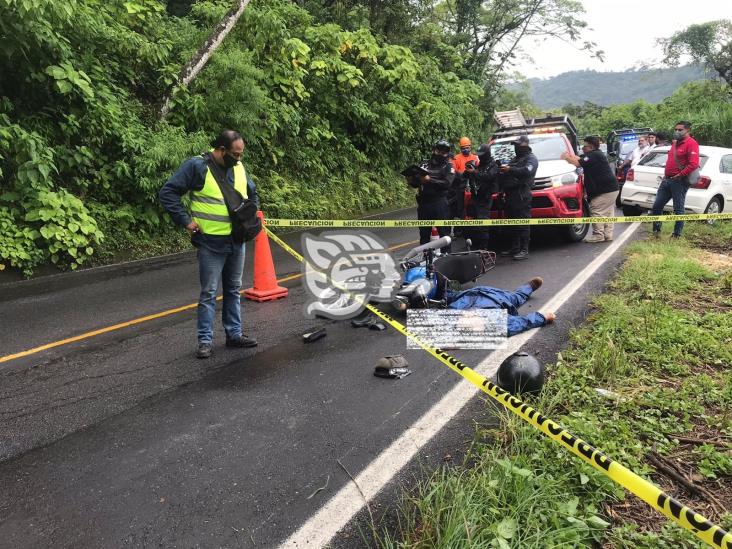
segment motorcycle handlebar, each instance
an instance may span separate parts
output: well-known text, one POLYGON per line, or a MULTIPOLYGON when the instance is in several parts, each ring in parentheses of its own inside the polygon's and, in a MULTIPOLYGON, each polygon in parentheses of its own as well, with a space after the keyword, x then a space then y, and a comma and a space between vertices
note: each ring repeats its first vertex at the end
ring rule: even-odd
POLYGON ((405 256, 403 260, 405 262, 415 257, 421 253, 429 250, 441 248, 449 246, 451 242, 451 238, 448 236, 444 236, 436 240, 416 247, 409 251, 405 256))

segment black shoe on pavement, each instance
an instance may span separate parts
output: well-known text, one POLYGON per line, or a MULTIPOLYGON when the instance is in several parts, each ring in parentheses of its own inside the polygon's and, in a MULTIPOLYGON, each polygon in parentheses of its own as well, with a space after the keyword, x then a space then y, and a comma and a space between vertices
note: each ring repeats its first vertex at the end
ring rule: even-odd
POLYGON ((530 253, 526 250, 521 250, 521 251, 514 255, 513 256, 513 260, 523 260, 528 259, 530 253))
POLYGON ((202 343, 198 345, 196 357, 200 359, 206 359, 211 357, 212 351, 212 345, 208 343, 202 343))
POLYGON ((238 338, 226 339, 226 347, 247 348, 256 347, 258 344, 256 340, 241 334, 238 338))
POLYGON ((518 252, 519 254, 519 250, 504 250, 500 252, 500 256, 504 257, 508 257, 516 255, 518 252))

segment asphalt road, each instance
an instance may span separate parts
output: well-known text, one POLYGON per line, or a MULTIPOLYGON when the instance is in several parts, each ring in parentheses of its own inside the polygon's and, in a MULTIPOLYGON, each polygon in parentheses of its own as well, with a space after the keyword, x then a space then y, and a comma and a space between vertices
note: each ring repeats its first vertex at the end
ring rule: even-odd
MULTIPOLYGON (((424 352, 406 350, 404 338, 391 329, 381 332, 352 328, 349 323, 305 319, 302 313, 305 297, 298 278, 289 281, 290 297, 274 303, 243 303, 245 331, 260 340, 255 350, 226 349, 219 321, 214 357, 206 362, 195 359, 195 309, 189 309, 0 363, 0 547, 272 547, 286 540, 325 503, 355 476, 458 383, 458 377, 424 352), (379 357, 403 352, 415 373, 400 381, 376 379, 371 372, 379 357), (302 344, 301 334, 314 326, 326 326, 329 336, 311 345, 302 344)), ((0 357, 195 302, 198 289, 197 266, 192 253, 164 259, 34 282, 0 286, 0 357)), ((546 284, 522 310, 538 310, 608 245, 566 244, 552 232, 535 237, 530 260, 521 263, 504 259, 479 282, 510 289, 539 274, 546 284)), ((447 453, 457 460, 472 435, 473 421, 490 422, 490 410, 477 395, 393 480, 375 503, 388 523, 396 489, 424 469, 441 463, 447 453)), ((617 253, 558 310, 558 322, 539 331, 525 347, 548 362, 566 343, 567 330, 584 319, 590 297, 600 291, 622 257, 617 253)), ((362 545, 363 513, 335 537, 332 545, 346 547, 362 545)), ((274 261, 280 279, 299 274, 299 264, 273 245, 274 261)), ((392 246, 416 240, 416 229, 374 231, 392 246)), ((453 354, 470 365, 487 358, 488 351, 457 351, 453 354)), ((251 284, 251 252, 245 270, 246 286, 251 284)), ((285 238, 299 250, 299 234, 285 238)), ((412 211, 387 216, 411 218, 412 211)), ((617 235, 630 228, 618 225, 617 235)))

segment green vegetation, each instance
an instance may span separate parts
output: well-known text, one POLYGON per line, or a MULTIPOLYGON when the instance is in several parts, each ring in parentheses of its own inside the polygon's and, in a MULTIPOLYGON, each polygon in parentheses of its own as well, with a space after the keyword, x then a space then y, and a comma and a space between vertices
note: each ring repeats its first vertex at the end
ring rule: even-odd
POLYGON ((605 107, 617 104, 631 103, 638 100, 654 103, 659 102, 673 93, 677 88, 686 83, 704 79, 706 75, 705 70, 698 66, 684 66, 676 68, 644 69, 628 70, 620 72, 600 72, 592 70, 571 71, 546 79, 531 78, 521 83, 512 85, 512 89, 518 89, 526 85, 531 100, 542 109, 556 109, 569 104, 579 105, 587 102, 605 107))
POLYGON ((225 127, 240 130, 248 142, 244 162, 257 183, 267 216, 293 217, 354 216, 367 211, 411 202, 411 195, 397 172, 406 164, 421 159, 436 138, 457 139, 461 134, 478 138, 490 118, 504 70, 526 36, 558 36, 577 42, 584 27, 582 5, 572 0, 544 0, 471 2, 451 1, 388 2, 355 0, 293 2, 253 0, 201 72, 186 88, 178 83, 179 72, 236 3, 232 0, 67 0, 0 0, 0 223, 0 270, 8 266, 30 275, 38 265, 49 262, 70 270, 91 262, 173 241, 174 229, 157 204, 156 191, 185 157, 204 152, 210 139, 225 127), (169 95, 171 111, 161 122, 159 114, 169 95), (467 32, 467 22, 480 30, 467 32))
MULTIPOLYGON (((188 86, 179 85, 178 74, 235 3, 231 0, 67 0, 0 0, 0 203, 0 270, 10 267, 30 276, 38 265, 49 263, 72 269, 125 256, 180 249, 185 243, 157 203, 157 190, 184 158, 205 151, 211 138, 223 128, 239 129, 248 141, 244 162, 257 184, 268 217, 344 217, 411 202, 411 193, 397 173, 404 165, 424 157, 435 138, 483 137, 489 133, 493 109, 525 105, 526 112, 534 115, 525 90, 505 90, 507 70, 526 37, 558 37, 578 43, 591 54, 602 56, 593 43, 581 42, 583 7, 574 0, 407 1, 311 0, 300 2, 253 0, 202 71, 188 86), (170 97, 170 113, 161 121, 161 106, 170 97)), ((708 83, 685 87, 658 106, 643 103, 588 111, 579 124, 587 132, 601 133, 618 126, 645 122, 662 129, 685 117, 695 122, 695 134, 705 143, 730 144, 732 128, 728 86, 708 83)), ((724 66, 726 26, 713 27, 720 48, 693 52, 695 59, 714 67, 724 66)), ((680 37, 675 44, 697 44, 692 35, 680 37)))
POLYGON ((670 133, 674 124, 680 120, 689 120, 693 123, 692 134, 701 144, 732 147, 732 87, 726 84, 714 81, 701 81, 685 84, 659 104, 652 104, 642 101, 605 108, 587 104, 577 107, 565 108, 566 112, 578 115, 575 120, 582 135, 595 134, 604 137, 611 129, 649 126, 659 131, 670 133))
POLYGON ((671 66, 678 66, 684 57, 688 57, 694 62, 703 64, 710 69, 715 71, 723 81, 732 84, 732 21, 725 19, 691 25, 668 38, 660 41, 664 54, 664 61, 671 66))
MULTIPOLYGON (((684 242, 670 242, 666 236, 660 240, 635 243, 630 247, 628 261, 611 284, 610 292, 596 298, 589 324, 573 332, 571 346, 550 369, 550 378, 540 398, 531 402, 538 410, 640 474, 645 476, 728 529, 732 526, 732 515, 722 511, 732 503, 732 376, 732 261, 684 242), (689 492, 655 470, 648 459, 654 454, 679 465, 694 483, 708 490, 718 501, 689 492)), ((686 532, 511 414, 504 412, 496 429, 480 429, 463 465, 445 466, 420 485, 415 495, 405 496, 400 532, 385 536, 382 546, 407 548, 460 547, 532 548, 593 546, 656 548, 702 546, 691 533, 686 532)), ((688 241, 705 241, 709 235, 730 245, 732 223, 688 225, 688 241)))
POLYGON ((226 2, 197 2, 188 18, 168 17, 158 1, 120 2, 71 1, 59 4, 39 0, 3 1, 10 9, 1 22, 4 39, 0 59, 0 168, 3 177, 0 212, 0 262, 29 272, 46 260, 75 269, 106 244, 103 236, 124 229, 129 239, 147 239, 172 229, 155 201, 158 189, 183 158, 205 150, 210 137, 225 127, 240 128, 249 143, 246 163, 258 182, 268 215, 312 217, 356 213, 404 201, 407 192, 394 170, 424 153, 425 146, 437 135, 455 136, 467 131, 475 133, 482 118, 474 104, 482 94, 479 86, 442 71, 435 61, 402 47, 383 43, 366 30, 348 32, 335 25, 317 25, 306 11, 287 2, 255 2, 245 13, 241 22, 190 89, 176 93, 173 112, 165 124, 155 121, 156 107, 175 71, 227 9, 226 2))

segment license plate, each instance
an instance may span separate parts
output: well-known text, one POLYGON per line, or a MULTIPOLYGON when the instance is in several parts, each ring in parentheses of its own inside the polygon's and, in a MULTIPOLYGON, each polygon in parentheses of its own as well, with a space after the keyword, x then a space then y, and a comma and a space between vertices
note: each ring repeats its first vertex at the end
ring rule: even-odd
POLYGON ((654 188, 658 188, 663 178, 663 177, 659 175, 655 178, 646 178, 636 181, 637 185, 645 187, 654 188))

